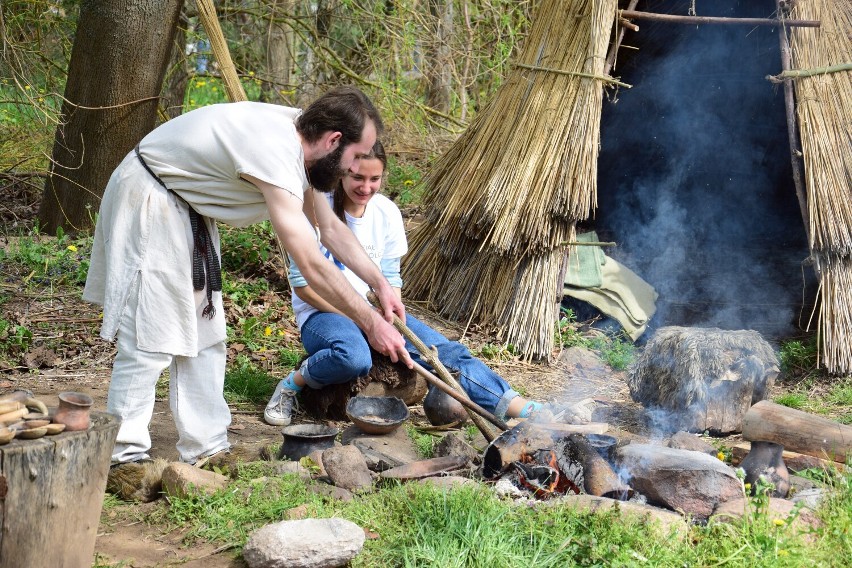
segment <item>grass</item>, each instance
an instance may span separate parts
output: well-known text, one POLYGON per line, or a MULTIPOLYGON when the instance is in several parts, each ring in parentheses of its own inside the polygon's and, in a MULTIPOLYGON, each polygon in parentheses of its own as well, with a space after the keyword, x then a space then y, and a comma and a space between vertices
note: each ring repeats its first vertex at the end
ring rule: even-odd
POLYGON ((635 347, 631 339, 623 333, 611 334, 602 332, 598 330, 591 330, 585 333, 581 331, 582 325, 576 321, 576 316, 572 309, 561 307, 561 316, 556 328, 555 344, 564 348, 579 347, 595 351, 612 369, 619 371, 625 370, 635 360, 635 347))
POLYGON ((165 531, 180 528, 186 529, 185 545, 200 541, 230 544, 240 549, 253 529, 288 518, 288 511, 302 505, 307 518, 343 517, 379 536, 366 542, 363 551, 352 561, 352 567, 391 566, 490 567, 555 566, 843 566, 852 553, 849 529, 852 524, 852 473, 831 478, 832 492, 817 514, 825 525, 812 535, 799 532, 790 519, 776 518, 767 512, 765 496, 750 497, 747 513, 740 521, 689 527, 686 538, 677 538, 645 520, 622 516, 617 509, 597 515, 564 507, 558 503, 526 505, 500 499, 485 485, 462 486, 449 491, 419 484, 391 484, 349 502, 327 500, 311 493, 297 476, 266 477, 243 466, 237 480, 226 489, 210 497, 172 498, 168 505, 161 501, 148 515, 146 522, 165 527, 165 531))

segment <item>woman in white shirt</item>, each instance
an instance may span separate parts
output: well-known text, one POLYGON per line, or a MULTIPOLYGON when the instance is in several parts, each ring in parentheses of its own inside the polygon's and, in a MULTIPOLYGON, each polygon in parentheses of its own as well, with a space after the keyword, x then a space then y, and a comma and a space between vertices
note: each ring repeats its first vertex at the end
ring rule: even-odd
MULTIPOLYGON (((289 279, 293 292, 293 307, 303 344, 309 356, 300 367, 279 383, 264 413, 265 422, 276 425, 288 425, 291 420, 294 397, 304 386, 319 389, 327 385, 345 383, 369 373, 372 363, 369 345, 363 333, 352 321, 320 297, 303 278, 297 265, 291 260, 289 279)), ((380 269, 400 298, 401 292, 400 259, 408 250, 402 217, 398 208, 390 199, 378 193, 386 166, 386 156, 382 144, 377 141, 370 156, 362 157, 357 173, 349 172, 342 180, 334 193, 327 196, 334 211, 352 230, 367 254, 380 269)), ((437 347, 440 360, 448 369, 459 373, 459 382, 473 401, 500 417, 527 417, 542 404, 522 398, 505 380, 469 352, 461 343, 452 341, 411 315, 406 313, 406 324, 425 344, 437 347)), ((354 288, 365 297, 370 287, 336 259, 325 247, 321 247, 322 253, 337 265, 354 288)), ((413 360, 429 368, 414 346, 406 341, 406 347, 413 360)))

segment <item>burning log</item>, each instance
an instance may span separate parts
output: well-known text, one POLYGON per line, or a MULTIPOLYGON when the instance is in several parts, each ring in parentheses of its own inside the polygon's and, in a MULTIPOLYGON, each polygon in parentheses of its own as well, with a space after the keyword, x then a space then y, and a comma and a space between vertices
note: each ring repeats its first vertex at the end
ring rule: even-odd
POLYGON ((628 383, 632 398, 652 410, 663 410, 670 415, 660 422, 663 430, 700 432, 727 433, 740 431, 744 415, 751 405, 765 398, 779 371, 779 364, 773 348, 756 332, 751 330, 729 331, 713 328, 662 327, 649 341, 630 373, 628 383))
POLYGON ((492 479, 498 476, 515 462, 522 460, 524 454, 529 454, 542 449, 553 449, 556 440, 573 433, 604 432, 607 428, 607 424, 595 424, 577 425, 536 423, 525 421, 506 431, 492 441, 485 451, 483 458, 483 474, 485 478, 492 479))
POLYGON ((852 453, 852 427, 824 418, 768 401, 761 401, 750 408, 743 418, 742 435, 746 440, 772 442, 779 444, 792 451, 844 463, 852 453))
POLYGON ((580 434, 573 434, 557 442, 558 456, 557 461, 561 470, 567 474, 573 473, 573 481, 584 488, 585 492, 591 495, 619 500, 626 500, 631 498, 634 493, 632 489, 621 481, 618 476, 609 464, 584 436, 580 434))

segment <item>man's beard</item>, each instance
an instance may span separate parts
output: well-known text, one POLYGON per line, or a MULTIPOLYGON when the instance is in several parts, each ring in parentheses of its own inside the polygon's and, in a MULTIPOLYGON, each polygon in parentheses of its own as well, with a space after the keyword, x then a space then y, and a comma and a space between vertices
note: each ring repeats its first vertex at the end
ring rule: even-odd
POLYGON ((343 144, 340 144, 336 150, 319 159, 311 166, 307 168, 310 185, 317 190, 328 193, 334 191, 347 171, 341 168, 341 161, 344 149, 343 144))

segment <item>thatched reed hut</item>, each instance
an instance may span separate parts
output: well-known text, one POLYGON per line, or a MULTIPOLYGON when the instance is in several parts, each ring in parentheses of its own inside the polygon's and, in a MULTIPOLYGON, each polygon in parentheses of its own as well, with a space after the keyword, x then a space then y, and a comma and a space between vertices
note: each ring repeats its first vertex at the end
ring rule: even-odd
POLYGON ((429 301, 431 308, 454 320, 495 325, 502 339, 532 359, 551 355, 563 277, 577 223, 592 222, 603 239, 620 243, 614 254, 660 290, 659 325, 697 325, 757 330, 776 340, 807 327, 811 311, 817 314, 823 364, 833 373, 852 372, 852 316, 848 307, 852 292, 852 140, 850 0, 799 0, 791 13, 777 12, 776 0, 721 0, 711 3, 670 0, 587 2, 580 0, 541 0, 528 38, 505 85, 426 177, 426 221, 414 231, 404 268, 409 298, 429 301), (625 9, 660 13, 762 19, 766 25, 690 25, 634 19, 640 31, 624 30, 625 9), (799 135, 788 140, 784 89, 765 80, 784 71, 785 44, 791 52, 784 80, 795 97, 792 116, 799 135), (821 27, 800 27, 790 20, 820 20, 821 27), (804 164, 799 187, 794 164, 804 164))

